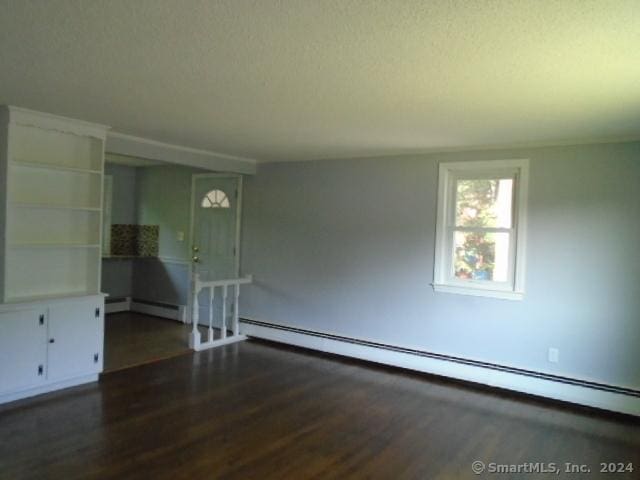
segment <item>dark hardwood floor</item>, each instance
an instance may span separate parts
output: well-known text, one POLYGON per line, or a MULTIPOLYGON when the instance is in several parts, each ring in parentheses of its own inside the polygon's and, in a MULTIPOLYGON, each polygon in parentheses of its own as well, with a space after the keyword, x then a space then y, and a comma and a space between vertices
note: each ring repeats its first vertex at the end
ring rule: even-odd
POLYGON ((195 354, 189 354, 104 375, 101 382, 0 406, 0 478, 5 479, 199 479, 335 479, 356 478, 399 479, 532 478, 640 478, 640 422, 635 419, 477 388, 432 377, 255 341, 249 341, 195 354), (586 463, 592 470, 591 474, 532 475, 514 474, 475 476, 470 468, 474 460, 512 465, 525 462, 586 463), (633 462, 636 472, 624 474, 599 474, 599 462, 633 462))
MULTIPOLYGON (((104 367, 105 373, 155 361, 190 352, 188 345, 188 336, 191 330, 191 325, 183 324, 177 321, 131 312, 107 314, 105 318, 104 367)), ((202 333, 206 330, 201 328, 202 333)))

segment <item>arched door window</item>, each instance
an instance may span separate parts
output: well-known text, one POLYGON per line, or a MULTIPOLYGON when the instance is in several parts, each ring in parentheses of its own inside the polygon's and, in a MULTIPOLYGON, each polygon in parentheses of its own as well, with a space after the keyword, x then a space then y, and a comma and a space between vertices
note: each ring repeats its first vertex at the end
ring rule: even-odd
POLYGON ((201 208, 230 208, 230 204, 229 200, 227 196, 222 190, 216 189, 217 190, 212 190, 205 194, 201 202, 201 208))

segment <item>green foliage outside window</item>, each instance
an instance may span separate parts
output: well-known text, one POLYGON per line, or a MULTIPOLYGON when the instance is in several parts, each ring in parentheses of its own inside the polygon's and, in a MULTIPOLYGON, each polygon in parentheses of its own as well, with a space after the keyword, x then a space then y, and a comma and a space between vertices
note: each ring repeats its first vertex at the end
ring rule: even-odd
MULTIPOLYGON (((477 179, 473 180, 458 180, 456 191, 456 227, 496 227, 498 220, 495 207, 499 191, 499 181, 494 179, 477 179)), ((466 232, 456 231, 455 236, 454 265, 455 277, 465 279, 492 280, 495 263, 495 234, 488 232, 466 232)))

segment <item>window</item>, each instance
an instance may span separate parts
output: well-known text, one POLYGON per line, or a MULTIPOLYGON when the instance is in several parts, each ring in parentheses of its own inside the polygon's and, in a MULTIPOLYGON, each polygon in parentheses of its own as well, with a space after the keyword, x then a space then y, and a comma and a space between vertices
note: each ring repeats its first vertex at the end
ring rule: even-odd
POLYGON ((203 198, 201 202, 201 207, 206 208, 230 208, 230 203, 228 198, 226 194, 221 190, 212 190, 206 194, 203 198))
POLYGON ((439 170, 439 179, 436 251, 433 284, 435 291, 521 300, 524 294, 526 199, 528 179, 528 160, 496 160, 498 161, 441 163, 439 170))

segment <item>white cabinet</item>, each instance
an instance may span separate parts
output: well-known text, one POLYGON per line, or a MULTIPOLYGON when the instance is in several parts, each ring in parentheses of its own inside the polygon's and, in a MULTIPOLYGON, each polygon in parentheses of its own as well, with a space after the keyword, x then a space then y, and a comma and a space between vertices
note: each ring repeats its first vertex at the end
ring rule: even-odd
POLYGON ((104 297, 100 293, 101 243, 104 149, 107 127, 81 121, 9 106, 0 106, 0 403, 97 379, 97 375, 102 369, 104 297))
POLYGON ((101 336, 103 325, 101 313, 102 308, 92 300, 86 301, 71 302, 50 306, 48 313, 48 347, 47 380, 57 381, 91 373, 97 373, 102 369, 101 336))
POLYGON ((47 338, 46 309, 36 308, 9 312, 0 312, 0 395, 10 392, 38 386, 46 382, 45 369, 47 353, 47 338))
POLYGON ((16 305, 0 305, 0 403, 94 380, 102 370, 104 318, 104 297, 99 295, 85 297, 57 299, 16 305))

